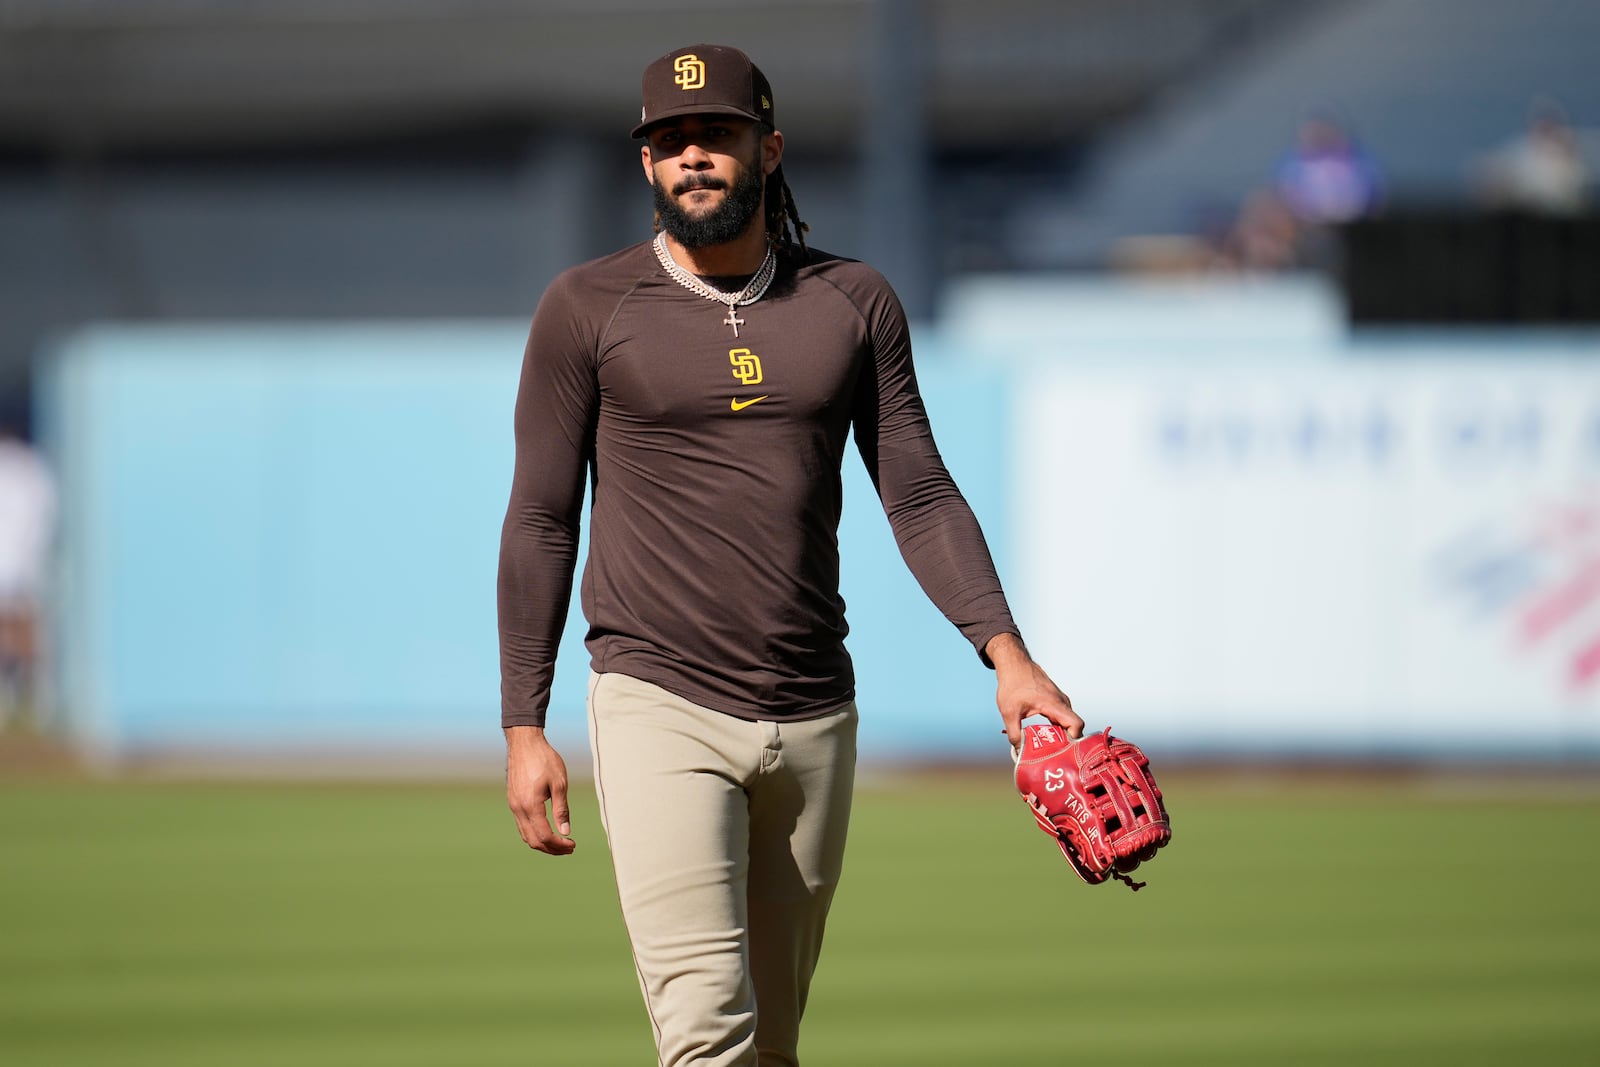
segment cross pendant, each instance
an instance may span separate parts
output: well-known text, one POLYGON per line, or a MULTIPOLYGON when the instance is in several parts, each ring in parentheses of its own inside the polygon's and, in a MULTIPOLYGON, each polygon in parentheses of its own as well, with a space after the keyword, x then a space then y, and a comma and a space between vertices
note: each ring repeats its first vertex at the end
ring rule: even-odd
POLYGON ((723 320, 723 324, 730 325, 733 329, 734 335, 737 339, 739 335, 739 326, 743 325, 746 321, 741 318, 736 317, 736 310, 734 305, 730 304, 728 308, 728 314, 727 318, 723 320))

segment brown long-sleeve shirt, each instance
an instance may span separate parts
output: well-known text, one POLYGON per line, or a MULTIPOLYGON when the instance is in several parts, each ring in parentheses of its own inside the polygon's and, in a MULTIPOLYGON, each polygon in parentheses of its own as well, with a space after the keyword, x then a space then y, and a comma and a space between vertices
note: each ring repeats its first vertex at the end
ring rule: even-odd
POLYGON ((738 310, 738 337, 726 322, 727 306, 691 293, 664 273, 647 242, 563 272, 546 291, 533 318, 516 405, 516 459, 511 498, 502 533, 499 591, 503 726, 543 725, 571 588, 586 477, 593 487, 589 554, 581 591, 593 669, 632 675, 708 707, 748 719, 800 719, 836 711, 854 697, 837 542, 844 447, 851 428, 903 555, 928 596, 979 650, 996 634, 1016 631, 981 530, 936 449, 917 387, 905 314, 884 278, 861 263, 818 252, 785 260, 765 297, 738 310))

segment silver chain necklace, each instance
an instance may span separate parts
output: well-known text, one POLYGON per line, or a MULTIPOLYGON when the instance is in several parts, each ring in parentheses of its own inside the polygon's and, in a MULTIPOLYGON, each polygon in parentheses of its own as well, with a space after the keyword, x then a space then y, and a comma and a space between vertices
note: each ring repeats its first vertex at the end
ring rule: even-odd
POLYGON ((736 316, 735 309, 760 300, 776 275, 776 259, 773 250, 769 247, 762 264, 746 286, 736 293, 725 292, 708 284, 676 263, 665 245, 665 232, 657 234, 653 244, 656 257, 667 274, 685 288, 705 298, 725 304, 728 308, 728 316, 721 322, 732 327, 735 337, 739 337, 739 327, 746 321, 736 316))

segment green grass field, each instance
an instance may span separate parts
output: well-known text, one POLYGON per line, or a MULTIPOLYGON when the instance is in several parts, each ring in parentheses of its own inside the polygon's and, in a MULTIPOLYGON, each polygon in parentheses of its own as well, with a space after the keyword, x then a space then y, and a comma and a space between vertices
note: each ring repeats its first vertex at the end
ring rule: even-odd
MULTIPOLYGON (((992 780, 929 777, 861 788, 845 877, 811 1004, 803 1050, 811 1067, 982 1067, 989 1064, 1573 1064, 1594 1062, 1600 1045, 1600 916, 1591 887, 1600 875, 1600 790, 1467 780, 1311 784, 1162 776, 1174 813, 1175 843, 1147 868, 1147 890, 1080 884, 1007 788, 1003 766, 992 780)), ((631 1067, 655 1062, 619 919, 592 795, 578 796, 578 854, 562 861, 529 854, 517 840, 497 786, 123 783, 27 780, 0 786, 0 1065, 523 1065, 631 1067)))

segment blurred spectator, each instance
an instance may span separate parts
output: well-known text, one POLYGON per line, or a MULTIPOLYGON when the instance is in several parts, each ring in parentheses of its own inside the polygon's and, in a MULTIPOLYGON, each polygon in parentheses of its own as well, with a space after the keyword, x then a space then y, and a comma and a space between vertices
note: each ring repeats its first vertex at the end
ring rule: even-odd
POLYGON ((1378 207, 1381 197, 1380 173, 1376 162, 1340 124, 1326 117, 1312 117, 1301 124, 1296 145, 1280 160, 1277 170, 1277 189, 1285 204, 1304 223, 1315 226, 1343 223, 1372 214, 1378 207))
POLYGON ((53 535, 57 504, 55 482, 40 455, 7 426, 0 425, 0 727, 38 724, 42 712, 38 706, 41 672, 41 610, 48 551, 53 535))
POLYGON ((1302 229, 1296 216, 1282 197, 1269 188, 1252 191, 1245 199, 1232 231, 1228 236, 1226 250, 1229 265, 1236 269, 1252 272, 1270 272, 1288 270, 1302 265, 1302 229))
POLYGON ((1542 101, 1533 107, 1526 132, 1483 158, 1478 164, 1477 185, 1479 200, 1492 207, 1556 215, 1576 215, 1588 209, 1591 176, 1573 132, 1559 106, 1542 101))
POLYGON ((1376 213, 1381 199, 1380 169, 1375 161, 1341 125, 1326 117, 1312 117, 1301 124, 1295 146, 1278 161, 1271 185, 1247 192, 1229 229, 1213 239, 1212 269, 1265 273, 1307 268, 1329 268, 1334 264, 1333 227, 1376 213))
POLYGON ((1232 216, 1191 235, 1143 235, 1121 238, 1112 249, 1111 264, 1118 271, 1138 274, 1273 273, 1307 267, 1306 230, 1274 188, 1252 189, 1232 216))

